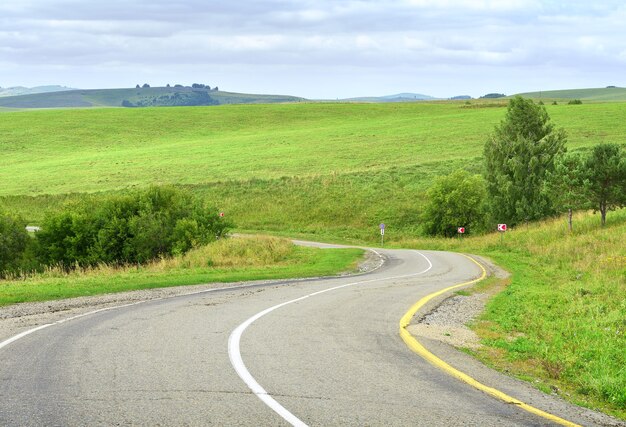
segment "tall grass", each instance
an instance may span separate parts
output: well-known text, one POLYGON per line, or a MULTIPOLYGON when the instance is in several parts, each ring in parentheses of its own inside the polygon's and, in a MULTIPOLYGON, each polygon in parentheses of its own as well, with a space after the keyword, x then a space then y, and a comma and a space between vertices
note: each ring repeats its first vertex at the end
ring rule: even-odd
POLYGON ((364 251, 357 249, 326 250, 294 246, 287 238, 255 237, 224 239, 190 251, 182 256, 161 259, 145 265, 119 267, 102 264, 95 267, 79 268, 69 272, 62 268, 50 267, 40 274, 9 280, 0 280, 0 305, 102 294, 133 290, 218 282, 231 282, 251 280, 320 276, 332 275, 354 269, 364 251))

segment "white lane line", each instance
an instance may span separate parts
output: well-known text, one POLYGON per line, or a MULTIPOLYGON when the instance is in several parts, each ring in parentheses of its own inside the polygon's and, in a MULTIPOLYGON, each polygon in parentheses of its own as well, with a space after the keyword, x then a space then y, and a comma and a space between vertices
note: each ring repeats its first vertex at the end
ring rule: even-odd
MULTIPOLYGON (((157 298, 139 301, 132 303, 99 309, 53 322, 48 324, 41 325, 13 336, 0 343, 0 349, 26 336, 38 331, 49 327, 94 314, 105 311, 113 310, 149 302, 157 301, 180 297, 189 296, 213 292, 220 291, 241 289, 251 287, 258 287, 263 285, 255 282, 255 284, 247 284, 221 288, 214 288, 206 290, 202 290, 188 293, 157 298)), ((374 249, 368 249, 375 253, 384 261, 382 255, 374 249)), ((384 262, 369 272, 370 273, 381 268, 384 262)), ((272 283, 268 283, 267 286, 272 286, 272 283)), ((280 279, 276 281, 281 281, 280 279)))
MULTIPOLYGON (((269 394, 255 379, 248 370, 243 361, 240 349, 240 343, 241 337, 246 328, 260 318, 273 311, 287 305, 318 295, 340 289, 356 285, 386 280, 392 280, 417 276, 425 273, 432 269, 433 265, 429 259, 422 253, 414 251, 425 259, 428 264, 428 268, 418 273, 360 281, 334 287, 306 295, 271 307, 256 314, 238 326, 231 334, 229 338, 228 345, 229 358, 233 367, 239 376, 254 394, 270 408, 293 426, 302 427, 306 427, 307 425, 284 407, 273 398, 269 394)), ((375 252, 380 256, 379 252, 375 252)))
MULTIPOLYGON (((120 305, 98 309, 85 313, 66 318, 50 323, 41 325, 18 334, 9 338, 4 341, 0 342, 0 349, 26 336, 43 329, 80 318, 106 311, 114 310, 150 302, 160 301, 169 299, 196 295, 220 291, 234 290, 262 286, 262 284, 257 283, 253 284, 241 285, 221 288, 214 288, 187 293, 183 294, 173 295, 157 298, 139 301, 127 304, 120 305)), ((272 286, 272 283, 268 283, 267 286, 272 286)))

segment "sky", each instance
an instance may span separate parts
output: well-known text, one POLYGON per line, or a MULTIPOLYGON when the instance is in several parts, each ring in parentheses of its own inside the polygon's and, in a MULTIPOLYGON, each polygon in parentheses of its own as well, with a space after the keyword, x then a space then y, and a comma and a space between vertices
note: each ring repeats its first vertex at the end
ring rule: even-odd
POLYGON ((626 85, 626 1, 459 0, 221 0, 0 0, 0 87, 58 84, 79 89, 129 87, 145 83, 155 86, 202 83, 236 92, 295 95, 313 99, 325 99, 388 95, 401 92, 413 92, 444 98, 460 95, 480 96, 492 92, 511 94, 530 91, 626 85))

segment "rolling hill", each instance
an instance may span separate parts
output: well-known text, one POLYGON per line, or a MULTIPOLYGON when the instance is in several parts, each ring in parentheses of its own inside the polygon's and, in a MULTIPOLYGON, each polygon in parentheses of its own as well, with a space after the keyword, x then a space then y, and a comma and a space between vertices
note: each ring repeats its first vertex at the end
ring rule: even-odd
POLYGON ((19 109, 52 108, 118 107, 127 106, 183 106, 237 104, 270 103, 299 102, 303 99, 293 96, 246 94, 185 87, 151 87, 149 88, 106 89, 78 90, 72 90, 4 97, 0 98, 0 107, 19 109))
POLYGON ((29 88, 20 86, 4 88, 0 87, 0 97, 17 96, 31 94, 44 93, 74 90, 73 88, 66 87, 58 85, 49 85, 45 86, 40 86, 29 88))
POLYGON ((626 88, 618 87, 608 87, 604 88, 573 89, 565 90, 540 91, 523 93, 517 94, 524 97, 536 99, 559 100, 568 100, 577 99, 591 101, 626 101, 626 88))
POLYGON ((414 93, 407 93, 405 92, 392 95, 380 96, 372 96, 358 97, 343 99, 340 101, 353 102, 402 102, 423 101, 427 101, 439 99, 431 96, 422 94, 414 93))

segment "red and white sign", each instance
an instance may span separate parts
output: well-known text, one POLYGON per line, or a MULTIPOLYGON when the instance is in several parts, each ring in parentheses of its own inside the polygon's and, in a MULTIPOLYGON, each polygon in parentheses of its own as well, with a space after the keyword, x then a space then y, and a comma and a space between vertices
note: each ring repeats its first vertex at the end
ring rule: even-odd
POLYGON ((459 234, 464 234, 465 232, 465 227, 459 227, 458 226, 457 231, 459 234))
POLYGON ((224 212, 220 212, 219 215, 219 217, 224 217, 224 212))
POLYGON ((507 231, 507 225, 505 224, 498 224, 498 231, 503 232, 507 231))

